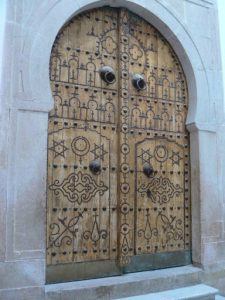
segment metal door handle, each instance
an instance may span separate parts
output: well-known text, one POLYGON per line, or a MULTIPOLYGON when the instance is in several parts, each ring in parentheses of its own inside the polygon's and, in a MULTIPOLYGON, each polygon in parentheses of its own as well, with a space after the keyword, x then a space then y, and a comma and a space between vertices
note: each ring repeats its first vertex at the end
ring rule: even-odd
POLYGON ((143 171, 146 176, 149 177, 154 174, 154 170, 152 166, 150 164, 146 163, 145 163, 143 167, 143 171))
POLYGON ((115 82, 116 78, 114 70, 109 66, 104 66, 99 70, 101 79, 103 79, 106 83, 111 84, 115 82))
POLYGON ((134 74, 132 80, 132 82, 134 86, 138 91, 140 90, 144 90, 146 87, 146 83, 143 77, 144 76, 142 76, 139 74, 134 74))
POLYGON ((90 162, 89 167, 92 173, 97 174, 99 174, 101 171, 101 164, 99 160, 94 160, 90 162))

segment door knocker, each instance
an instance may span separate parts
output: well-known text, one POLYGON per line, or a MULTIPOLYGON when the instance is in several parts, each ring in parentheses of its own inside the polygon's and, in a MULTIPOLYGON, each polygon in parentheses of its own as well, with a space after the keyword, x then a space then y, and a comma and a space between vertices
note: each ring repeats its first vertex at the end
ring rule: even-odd
POLYGON ((106 83, 111 84, 115 82, 116 78, 114 70, 109 66, 104 66, 99 70, 101 79, 105 81, 106 83))
POLYGON ((147 177, 151 177, 153 175, 154 177, 154 173, 155 173, 153 168, 150 164, 146 163, 145 163, 143 167, 143 171, 144 173, 147 177))
POLYGON ((99 160, 94 160, 90 162, 89 167, 92 173, 96 174, 97 176, 101 171, 101 164, 99 160))
POLYGON ((133 86, 138 90, 144 90, 146 87, 146 83, 143 77, 144 76, 142 76, 139 74, 134 74, 132 80, 133 86))

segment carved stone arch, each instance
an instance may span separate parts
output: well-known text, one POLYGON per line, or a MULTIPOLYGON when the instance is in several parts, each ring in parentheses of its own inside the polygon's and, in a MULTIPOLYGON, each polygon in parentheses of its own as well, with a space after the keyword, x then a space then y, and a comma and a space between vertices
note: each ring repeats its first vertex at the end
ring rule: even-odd
MULTIPOLYGON (((126 1, 119 0, 115 2, 107 1, 87 1, 78 3, 74 1, 68 1, 60 0, 53 6, 49 8, 47 16, 41 22, 36 19, 33 20, 32 27, 37 33, 34 40, 33 34, 29 34, 24 44, 24 56, 29 58, 22 67, 22 71, 29 70, 23 73, 24 85, 23 97, 34 100, 32 105, 37 108, 47 112, 51 109, 53 104, 49 82, 49 71, 48 67, 52 44, 59 29, 66 23, 68 19, 84 10, 104 5, 121 6, 126 7, 143 17, 157 28, 165 36, 167 36, 169 41, 182 63, 183 68, 186 75, 189 91, 190 102, 187 120, 191 134, 191 152, 195 153, 195 157, 191 164, 198 167, 200 171, 193 176, 192 187, 193 200, 199 208, 202 195, 197 192, 203 183, 204 178, 200 177, 201 169, 204 164, 203 156, 199 164, 200 158, 198 150, 198 135, 202 130, 207 132, 214 133, 214 126, 213 122, 209 123, 208 120, 214 120, 214 116, 210 112, 210 104, 208 91, 209 87, 202 59, 194 42, 182 24, 181 20, 171 12, 169 8, 157 1, 151 6, 150 5, 141 6, 138 1, 126 1), (31 75, 39 71, 42 76, 37 78, 31 75), (40 43, 42 46, 42 54, 40 57, 39 48, 40 43), (209 113, 203 112, 201 107, 206 107, 209 113), (31 63, 33 61, 39 61, 38 66, 31 63)), ((202 249, 199 249, 199 241, 202 235, 200 223, 201 221, 200 210, 195 210, 193 216, 195 220, 194 228, 193 232, 194 236, 193 253, 193 260, 198 263, 204 264, 204 260, 202 256, 202 249)), ((205 193, 212 194, 212 187, 209 186, 205 193)), ((44 172, 43 176, 47 175, 44 172)))

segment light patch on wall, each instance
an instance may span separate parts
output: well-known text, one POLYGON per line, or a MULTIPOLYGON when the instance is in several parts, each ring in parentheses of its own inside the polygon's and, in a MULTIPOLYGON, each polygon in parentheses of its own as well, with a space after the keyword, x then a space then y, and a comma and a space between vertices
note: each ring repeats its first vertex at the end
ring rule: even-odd
POLYGON ((213 5, 213 1, 211 0, 184 0, 187 2, 197 5, 202 7, 209 8, 213 5))
POLYGON ((223 0, 217 0, 218 2, 218 12, 219 16, 220 32, 221 51, 222 59, 222 68, 223 78, 224 96, 225 94, 225 1, 223 0))
MULTIPOLYGON (((0 3, 0 82, 1 84, 2 72, 2 65, 3 61, 2 60, 3 56, 4 42, 4 35, 6 19, 6 1, 8 0, 1 0, 0 3)), ((1 91, 1 87, 0 89, 1 91)))

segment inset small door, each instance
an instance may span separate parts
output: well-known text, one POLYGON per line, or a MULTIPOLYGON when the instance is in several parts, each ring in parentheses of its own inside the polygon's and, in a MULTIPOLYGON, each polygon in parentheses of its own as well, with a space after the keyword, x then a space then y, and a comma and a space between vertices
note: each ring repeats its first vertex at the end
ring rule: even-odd
POLYGON ((52 49, 50 65, 50 79, 54 102, 54 107, 49 116, 48 147, 47 218, 47 282, 58 282, 116 275, 124 273, 182 265, 190 263, 190 223, 189 136, 185 126, 188 104, 187 86, 181 64, 169 44, 155 28, 139 17, 125 9, 106 7, 85 12, 70 20, 59 32, 52 49))

